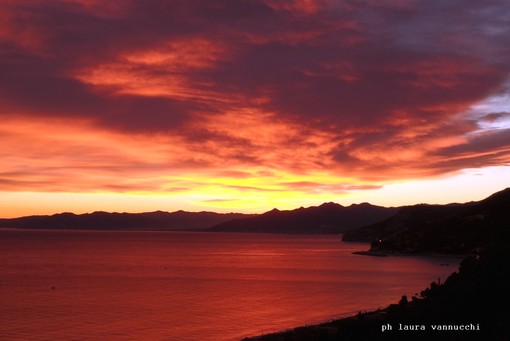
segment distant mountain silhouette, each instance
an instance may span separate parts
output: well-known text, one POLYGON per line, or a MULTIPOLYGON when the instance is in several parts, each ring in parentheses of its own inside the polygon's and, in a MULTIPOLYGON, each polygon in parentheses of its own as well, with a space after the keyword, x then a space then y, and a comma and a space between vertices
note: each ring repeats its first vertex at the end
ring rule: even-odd
POLYGON ((172 213, 160 211, 155 212, 139 213, 118 213, 96 212, 78 215, 71 213, 62 213, 49 216, 31 216, 9 219, 0 219, 0 227, 44 229, 96 229, 119 230, 203 230, 219 223, 234 219, 253 216, 255 215, 234 213, 222 214, 210 212, 193 212, 177 211, 172 213))
POLYGON ((319 233, 341 233, 350 229, 373 223, 387 218, 393 215, 397 212, 398 208, 388 208, 367 204, 369 203, 356 204, 346 207, 333 203, 325 203, 319 206, 285 211, 281 211, 274 209, 261 215, 249 218, 238 219, 221 223, 210 229, 210 231, 237 232, 293 233, 300 233, 304 234, 319 233))
POLYGON ((417 226, 425 224, 431 224, 446 217, 459 213, 466 210, 467 206, 474 205, 471 203, 466 204, 459 204, 437 205, 421 204, 410 206, 404 206, 399 208, 398 213, 388 219, 369 225, 346 232, 343 236, 343 241, 372 241, 377 239, 386 238, 408 230, 412 230, 417 226))
POLYGON ((463 204, 437 205, 419 205, 402 207, 396 215, 381 222, 349 231, 343 235, 343 241, 372 241, 371 251, 414 253, 434 252, 441 253, 470 253, 493 244, 500 240, 510 240, 510 187, 490 196, 482 201, 463 204))
POLYGON ((96 212, 84 214, 62 213, 49 216, 31 216, 8 219, 0 219, 0 227, 10 228, 59 229, 149 230, 202 230, 214 232, 250 232, 316 234, 325 233, 343 233, 343 241, 372 241, 371 251, 414 253, 432 252, 451 253, 471 252, 477 248, 489 245, 497 238, 510 238, 510 187, 481 201, 462 204, 436 205, 419 205, 390 208, 375 206, 367 203, 355 204, 346 207, 333 203, 325 203, 319 206, 282 211, 275 209, 260 215, 232 213, 222 214, 211 212, 191 212, 179 211, 170 213, 160 211, 144 213, 118 213, 96 212))

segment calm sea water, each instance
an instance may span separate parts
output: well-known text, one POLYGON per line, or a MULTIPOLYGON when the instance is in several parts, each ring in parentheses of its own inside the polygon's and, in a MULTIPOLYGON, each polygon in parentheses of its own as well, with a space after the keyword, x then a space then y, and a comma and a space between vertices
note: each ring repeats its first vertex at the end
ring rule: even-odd
POLYGON ((243 337, 326 320, 343 315, 383 306, 398 301, 403 294, 412 295, 439 278, 444 279, 458 267, 459 260, 448 258, 394 257, 383 258, 352 255, 353 251, 369 248, 367 244, 341 243, 339 236, 309 236, 254 234, 152 232, 45 231, 23 230, 0 230, 0 340, 238 340, 243 337))

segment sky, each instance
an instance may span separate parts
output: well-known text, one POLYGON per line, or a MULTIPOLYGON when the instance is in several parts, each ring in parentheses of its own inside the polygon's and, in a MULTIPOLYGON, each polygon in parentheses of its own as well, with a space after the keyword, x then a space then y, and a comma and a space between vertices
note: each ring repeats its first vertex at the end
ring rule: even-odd
POLYGON ((119 212, 170 211, 263 212, 273 208, 290 209, 333 201, 344 205, 365 202, 386 206, 475 201, 510 186, 510 2, 503 0, 472 1, 458 0, 344 0, 172 0, 135 0, 113 1, 91 0, 2 0, 0 8, 0 217, 69 212, 115 211, 119 212))

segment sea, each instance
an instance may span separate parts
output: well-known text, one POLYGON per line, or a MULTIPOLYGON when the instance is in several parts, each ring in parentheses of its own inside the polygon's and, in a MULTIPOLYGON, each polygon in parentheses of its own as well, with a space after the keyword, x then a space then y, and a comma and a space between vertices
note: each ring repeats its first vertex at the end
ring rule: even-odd
POLYGON ((411 296, 417 294, 433 282, 443 281, 458 268, 460 259, 449 257, 375 257, 355 255, 353 251, 368 250, 367 243, 344 243, 339 235, 301 235, 191 232, 81 231, 0 229, 0 340, 192 340, 229 341, 321 322, 379 308, 398 302, 403 295, 411 296))

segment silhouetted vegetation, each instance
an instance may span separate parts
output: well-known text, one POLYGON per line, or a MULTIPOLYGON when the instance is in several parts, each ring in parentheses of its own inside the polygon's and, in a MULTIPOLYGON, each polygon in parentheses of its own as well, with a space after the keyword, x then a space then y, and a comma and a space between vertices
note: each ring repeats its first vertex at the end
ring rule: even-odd
POLYGON ((410 298, 403 296, 399 302, 384 309, 318 325, 297 328, 284 332, 252 338, 261 341, 338 340, 510 340, 510 299, 507 291, 510 285, 510 187, 477 203, 447 205, 443 206, 419 205, 403 208, 394 216, 379 223, 348 232, 344 236, 344 240, 373 240, 371 250, 364 254, 385 255, 397 254, 458 253, 470 254, 462 262, 457 273, 453 273, 444 283, 433 283, 419 294, 410 298))
POLYGON ((507 292, 510 287, 510 268, 507 263, 510 258, 510 244, 506 241, 485 250, 479 255, 467 257, 461 264, 458 273, 454 273, 442 284, 433 283, 418 295, 409 300, 403 297, 398 304, 391 305, 385 309, 366 313, 360 313, 356 316, 330 322, 315 326, 301 327, 284 332, 247 339, 260 341, 337 340, 394 340, 398 339, 421 340, 510 340, 510 300, 507 292), (461 328, 474 330, 437 330, 445 327, 465 326, 461 328), (434 331, 434 326, 438 326, 434 331))

